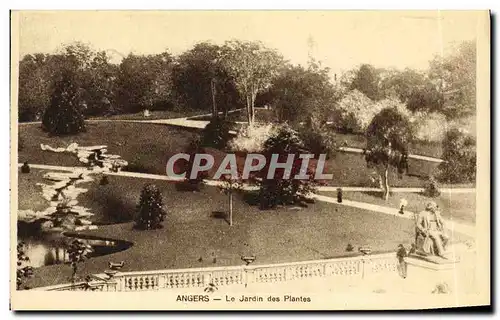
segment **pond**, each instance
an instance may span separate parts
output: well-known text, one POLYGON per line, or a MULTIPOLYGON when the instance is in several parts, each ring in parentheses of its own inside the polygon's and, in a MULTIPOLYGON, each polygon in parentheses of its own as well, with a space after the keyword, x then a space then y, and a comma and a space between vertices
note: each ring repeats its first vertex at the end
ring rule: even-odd
POLYGON ((66 249, 68 244, 75 239, 77 239, 92 247, 93 251, 88 254, 88 258, 106 255, 114 253, 128 249, 133 244, 125 241, 94 238, 76 238, 72 236, 66 236, 59 232, 53 232, 51 233, 43 233, 35 236, 23 237, 19 237, 19 240, 25 242, 25 253, 29 258, 31 267, 38 267, 69 262, 68 254, 66 249))

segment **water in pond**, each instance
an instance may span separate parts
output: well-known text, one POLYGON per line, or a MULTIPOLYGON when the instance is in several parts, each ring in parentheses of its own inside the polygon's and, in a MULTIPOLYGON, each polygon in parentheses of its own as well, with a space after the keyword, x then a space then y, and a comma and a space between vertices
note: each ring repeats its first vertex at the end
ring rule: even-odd
MULTIPOLYGON (((38 267, 68 262, 67 244, 71 242, 74 238, 67 237, 59 233, 43 233, 36 236, 27 237, 23 237, 18 240, 25 242, 25 254, 29 257, 31 267, 38 267)), ((87 239, 77 238, 82 242, 91 246, 94 251, 87 256, 90 258, 109 254, 128 249, 132 245, 129 243, 124 241, 120 241, 97 239, 87 239)))

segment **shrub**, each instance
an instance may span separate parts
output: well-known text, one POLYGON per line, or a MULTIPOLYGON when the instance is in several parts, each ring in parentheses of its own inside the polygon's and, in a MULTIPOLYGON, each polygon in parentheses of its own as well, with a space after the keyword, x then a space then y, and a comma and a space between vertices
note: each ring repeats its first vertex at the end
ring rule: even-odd
POLYGON ((45 110, 42 121, 42 126, 44 130, 50 133, 59 135, 74 134, 84 131, 85 129, 84 117, 80 109, 80 100, 78 90, 75 84, 75 76, 69 71, 63 72, 62 77, 55 82, 54 89, 49 106, 45 110))
MULTIPOLYGON (((267 179, 267 170, 260 171, 262 175, 260 183, 259 199, 261 209, 266 209, 273 208, 279 205, 304 204, 307 200, 307 196, 311 193, 315 191, 313 176, 309 170, 310 180, 297 180, 292 178, 300 172, 301 162, 295 161, 291 171, 290 177, 286 179, 276 170, 276 175, 271 179, 267 179)), ((269 162, 272 154, 277 154, 286 158, 290 154, 295 154, 295 158, 298 159, 298 155, 304 147, 298 133, 287 125, 284 125, 277 130, 276 134, 270 137, 264 144, 264 153, 269 162)), ((280 162, 285 160, 281 158, 280 162)))
POLYGON ((121 169, 124 171, 130 172, 145 173, 155 173, 154 169, 153 169, 146 164, 144 164, 140 157, 137 157, 133 160, 126 166, 121 169))
POLYGON ((212 147, 218 149, 225 149, 231 137, 229 132, 231 128, 231 124, 229 121, 217 117, 212 119, 206 126, 202 132, 202 137, 201 142, 202 146, 207 147, 212 147))
POLYGON ((161 223, 163 222, 166 215, 165 211, 163 209, 163 202, 161 194, 159 190, 154 184, 148 184, 144 186, 141 192, 139 204, 137 208, 138 212, 136 220, 136 228, 146 230, 156 229, 162 227, 161 223))
POLYGON ((21 168, 21 173, 30 173, 30 167, 28 163, 29 162, 24 162, 24 163, 21 168))
POLYGON ((340 126, 344 131, 357 133, 364 132, 366 128, 377 111, 373 109, 374 102, 358 90, 354 89, 346 94, 339 102, 337 106, 340 113, 340 126))
POLYGON ((75 239, 68 245, 67 250, 68 256, 72 269, 72 273, 71 280, 75 282, 78 268, 78 262, 85 261, 93 250, 91 246, 86 244, 82 240, 75 239))
POLYGON ((303 141, 304 147, 316 156, 318 156, 325 153, 328 159, 334 155, 337 148, 335 132, 331 128, 324 124, 316 124, 309 122, 305 126, 301 127, 300 133, 300 137, 303 141))
POLYGON ((415 139, 432 142, 441 142, 445 135, 448 124, 446 119, 444 115, 437 113, 417 113, 413 115, 415 119, 414 125, 414 129, 415 139))
POLYGON ((28 257, 25 252, 26 246, 24 242, 19 242, 17 245, 17 259, 16 286, 17 290, 21 289, 23 284, 26 279, 32 277, 33 273, 33 268, 29 264, 30 261, 28 257))
POLYGON ((102 177, 100 180, 100 185, 108 185, 109 183, 109 179, 107 175, 103 176, 102 177))
POLYGON ((229 149, 233 151, 241 151, 250 153, 255 152, 259 152, 263 151, 264 147, 264 143, 275 133, 275 127, 271 124, 265 124, 261 125, 257 124, 252 125, 254 126, 249 126, 239 131, 236 137, 229 142, 229 149))
POLYGON ((303 143, 298 132, 289 126, 285 124, 277 128, 274 134, 273 134, 264 142, 263 147, 263 152, 269 154, 286 154, 297 153, 304 148, 303 143))
POLYGON ((476 142, 474 138, 462 130, 458 129, 452 129, 447 132, 443 142, 443 153, 442 158, 444 161, 439 166, 439 180, 443 182, 452 183, 459 183, 474 182, 476 177, 476 142))
POLYGON ((362 93, 356 90, 353 90, 346 95, 338 104, 338 108, 340 112, 340 126, 344 131, 358 133, 362 133, 366 131, 369 125, 375 116, 380 113, 383 109, 390 108, 396 109, 400 113, 406 117, 412 123, 413 119, 411 112, 407 109, 405 105, 396 98, 391 97, 375 102, 371 100, 362 93))
POLYGON ((433 176, 430 176, 428 180, 429 181, 426 181, 424 185, 424 189, 423 194, 428 197, 438 197, 440 194, 440 192, 437 181, 436 180, 433 176))

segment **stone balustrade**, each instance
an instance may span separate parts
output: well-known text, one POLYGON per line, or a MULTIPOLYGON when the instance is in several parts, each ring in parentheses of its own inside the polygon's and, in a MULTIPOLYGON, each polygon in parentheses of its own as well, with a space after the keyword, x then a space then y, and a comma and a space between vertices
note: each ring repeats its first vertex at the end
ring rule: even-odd
POLYGON ((37 288, 33 290, 68 291, 77 291, 94 289, 94 291, 149 291, 175 289, 205 288, 210 284, 220 287, 237 285, 246 286, 261 283, 275 283, 324 277, 330 277, 343 278, 351 280, 362 280, 376 274, 397 272, 397 266, 398 262, 395 253, 389 253, 332 259, 276 264, 241 266, 207 268, 124 272, 119 272, 107 280, 100 280, 87 283, 68 284, 37 288))

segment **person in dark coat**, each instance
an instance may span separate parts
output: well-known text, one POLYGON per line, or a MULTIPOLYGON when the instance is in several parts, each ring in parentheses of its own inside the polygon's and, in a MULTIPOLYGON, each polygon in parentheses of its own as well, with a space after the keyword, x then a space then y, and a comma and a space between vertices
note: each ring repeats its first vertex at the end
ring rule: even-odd
POLYGON ((405 248, 402 244, 399 244, 398 246, 397 255, 396 253, 399 262, 398 269, 398 271, 400 275, 402 278, 406 278, 407 276, 407 262, 405 261, 405 257, 409 256, 405 248))

